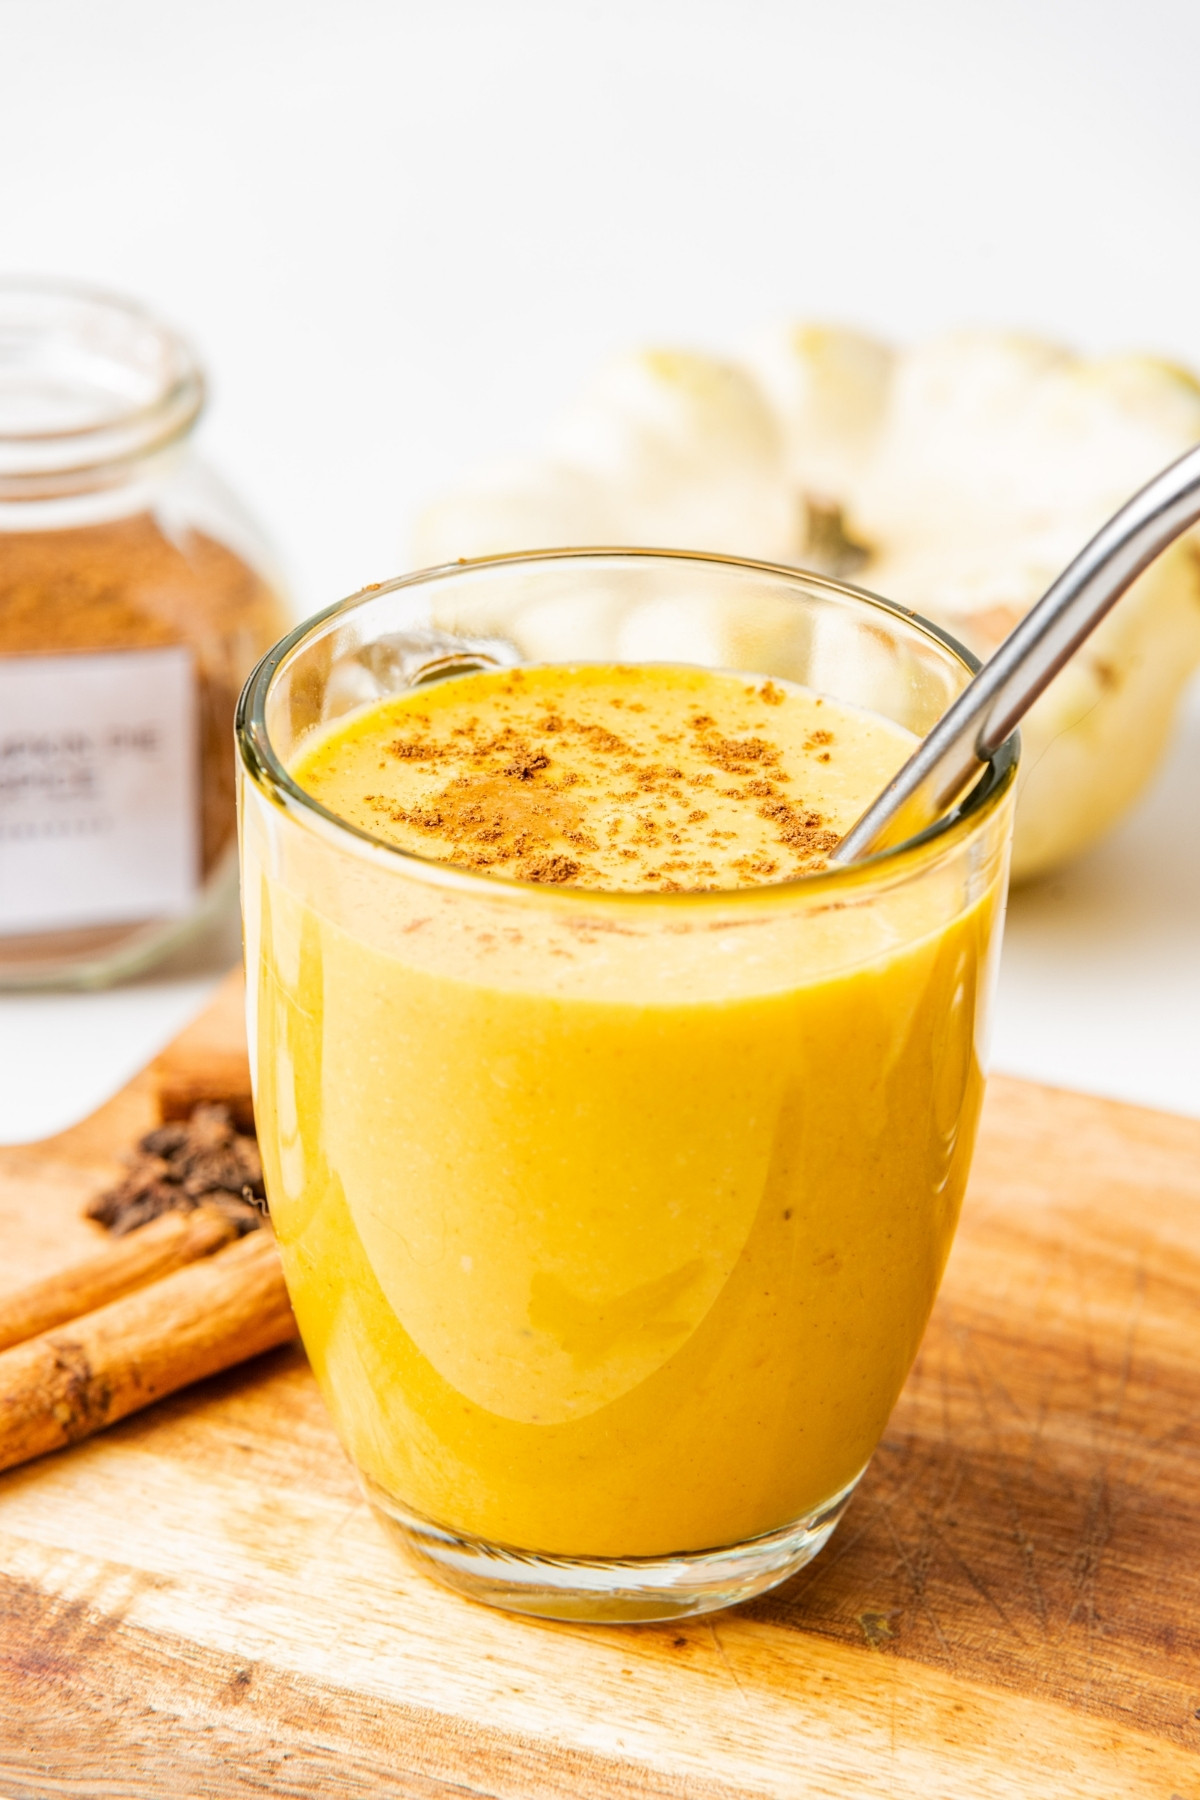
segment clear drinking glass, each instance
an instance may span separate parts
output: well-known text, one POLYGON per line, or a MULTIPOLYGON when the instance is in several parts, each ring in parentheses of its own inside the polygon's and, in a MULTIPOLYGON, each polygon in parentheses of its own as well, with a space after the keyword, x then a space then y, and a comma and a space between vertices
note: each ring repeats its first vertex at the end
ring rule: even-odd
POLYGON ((1003 912, 1016 744, 1003 747, 961 809, 905 845, 854 868, 734 892, 605 894, 498 879, 407 854, 341 822, 297 787, 288 770, 314 730, 386 693, 492 664, 600 661, 685 663, 788 679, 925 732, 971 676, 970 654, 908 611, 846 586, 781 568, 694 554, 563 551, 448 567, 365 590, 292 633, 259 665, 240 702, 243 895, 257 1118, 272 1215, 302 1336, 341 1437, 373 1505, 433 1573, 480 1600, 549 1617, 601 1620, 670 1618, 723 1606, 777 1584, 827 1541, 875 1447, 917 1350, 952 1243, 983 1092, 983 1042, 1003 912))

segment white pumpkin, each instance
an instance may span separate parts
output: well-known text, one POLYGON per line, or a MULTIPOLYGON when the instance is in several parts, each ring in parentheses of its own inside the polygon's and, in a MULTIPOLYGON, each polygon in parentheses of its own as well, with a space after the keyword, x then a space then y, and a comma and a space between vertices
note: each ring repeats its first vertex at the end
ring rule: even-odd
MULTIPOLYGON (((1084 359, 1043 341, 1000 333, 957 333, 902 352, 848 329, 803 324, 760 337, 740 365, 692 353, 646 352, 619 360, 602 371, 538 458, 501 466, 430 507, 418 521, 411 550, 418 565, 515 549, 589 543, 707 549, 797 563, 848 577, 936 620, 985 658, 1103 521, 1152 474, 1200 439, 1200 386, 1184 371, 1146 357, 1084 359)), ((1040 874, 1077 854, 1115 823, 1149 779, 1167 742, 1177 701, 1200 656, 1200 548, 1189 536, 1154 563, 1033 709, 1024 725, 1014 861, 1016 878, 1040 874)), ((638 654, 649 620, 608 620, 613 644, 624 655, 638 654)))

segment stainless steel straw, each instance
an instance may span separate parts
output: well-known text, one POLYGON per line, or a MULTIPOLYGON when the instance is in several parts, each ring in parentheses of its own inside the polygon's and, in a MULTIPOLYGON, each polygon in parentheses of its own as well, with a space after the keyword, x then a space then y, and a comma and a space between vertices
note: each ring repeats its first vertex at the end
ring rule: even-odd
POLYGON ((903 841, 926 827, 957 801, 1042 692, 1135 579, 1181 533, 1200 518, 1200 449, 1198 445, 1155 477, 1102 528, 1009 635, 920 744, 917 750, 841 841, 829 860, 841 866, 903 841))

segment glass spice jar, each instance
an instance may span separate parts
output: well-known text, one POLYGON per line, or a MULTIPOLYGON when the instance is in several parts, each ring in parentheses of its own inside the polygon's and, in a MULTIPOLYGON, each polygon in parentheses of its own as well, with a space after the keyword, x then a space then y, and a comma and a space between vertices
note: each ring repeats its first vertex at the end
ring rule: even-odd
POLYGON ((235 502, 192 452, 191 436, 205 398, 204 377, 189 348, 162 323, 126 300, 57 283, 0 280, 0 986, 103 985, 142 969, 206 922, 235 887, 236 814, 232 728, 236 700, 247 673, 288 623, 262 542, 235 502))

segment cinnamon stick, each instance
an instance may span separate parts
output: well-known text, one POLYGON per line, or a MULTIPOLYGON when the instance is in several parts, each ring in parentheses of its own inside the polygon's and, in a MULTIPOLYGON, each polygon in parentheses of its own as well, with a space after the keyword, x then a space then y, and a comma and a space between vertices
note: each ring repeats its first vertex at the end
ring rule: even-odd
POLYGON ((0 1469, 8 1468, 78 1440, 174 1391, 290 1340, 297 1334, 272 1233, 264 1229, 57 1329, 0 1352, 0 1469))
POLYGON ((213 1002, 156 1058, 150 1069, 160 1117, 163 1121, 190 1119, 197 1104, 218 1103, 226 1105, 239 1131, 253 1134, 254 1122, 249 1060, 246 1044, 244 981, 240 967, 225 978, 213 1002))
POLYGON ((125 1237, 108 1243, 95 1254, 7 1296, 0 1297, 0 1351, 84 1315, 219 1249, 239 1234, 236 1222, 212 1206, 202 1205, 189 1213, 169 1212, 125 1237))

